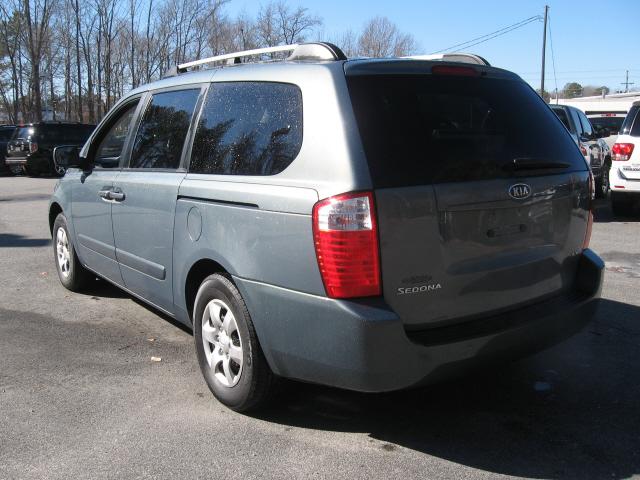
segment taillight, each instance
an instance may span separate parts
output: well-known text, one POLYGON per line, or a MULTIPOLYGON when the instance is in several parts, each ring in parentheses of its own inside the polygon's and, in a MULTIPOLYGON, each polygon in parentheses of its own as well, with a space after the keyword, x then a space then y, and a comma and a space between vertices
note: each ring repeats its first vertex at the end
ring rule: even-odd
POLYGON ((579 144, 580 150, 583 156, 587 157, 588 156, 588 152, 586 148, 583 144, 579 144))
POLYGON ((628 143, 615 143, 612 148, 613 158, 614 161, 625 161, 629 160, 634 149, 634 144, 628 143))
POLYGON ((359 192, 338 195, 320 201, 313 207, 313 233, 318 264, 327 295, 332 298, 348 298, 381 295, 381 289, 379 251, 373 192, 359 192))
POLYGON ((29 142, 29 151, 30 153, 34 153, 37 152, 38 148, 38 144, 33 142, 29 142))

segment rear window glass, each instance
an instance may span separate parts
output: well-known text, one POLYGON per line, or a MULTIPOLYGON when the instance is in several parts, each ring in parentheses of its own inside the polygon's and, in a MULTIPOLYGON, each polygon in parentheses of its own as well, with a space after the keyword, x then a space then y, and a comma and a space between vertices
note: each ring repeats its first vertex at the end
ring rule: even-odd
POLYGON ((12 139, 12 140, 23 139, 28 139, 34 135, 35 131, 34 127, 32 126, 24 126, 16 129, 13 134, 12 139))
POLYGON ((39 142, 43 144, 62 145, 67 144, 83 144, 94 130, 94 125, 69 124, 51 125, 39 125, 19 127, 15 132, 12 139, 28 139, 39 142))
POLYGON ((568 117, 565 110, 561 108, 552 108, 553 111, 558 117, 569 131, 571 131, 571 128, 568 117))
POLYGON ((189 171, 193 173, 236 175, 273 175, 281 172, 295 159, 301 147, 302 141, 302 99, 300 90, 296 85, 267 82, 229 82, 212 84, 201 116, 194 141, 189 171))
POLYGON ((615 133, 619 132, 622 126, 625 117, 588 117, 593 125, 598 128, 605 128, 611 133, 615 133))
POLYGON ((548 162, 568 163, 571 170, 586 170, 586 164, 572 138, 562 126, 560 121, 535 92, 523 82, 499 79, 420 75, 382 75, 348 77, 348 87, 375 187, 409 186, 430 183, 468 181, 508 177, 514 175, 508 167, 516 159, 539 159, 548 162))
POLYGON ((637 114, 640 110, 640 106, 634 104, 629 111, 620 130, 620 134, 625 134, 637 136, 640 136, 640 121, 636 121, 637 114))

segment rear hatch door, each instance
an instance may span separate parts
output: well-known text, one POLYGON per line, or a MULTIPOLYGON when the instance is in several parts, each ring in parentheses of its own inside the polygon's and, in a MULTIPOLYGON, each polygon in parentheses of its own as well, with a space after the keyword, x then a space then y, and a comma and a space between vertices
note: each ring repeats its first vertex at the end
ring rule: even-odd
POLYGON ((347 80, 374 188, 379 226, 383 291, 385 299, 410 329, 445 325, 534 302, 571 289, 587 227, 590 199, 589 174, 584 158, 562 123, 529 86, 512 74, 481 66, 447 70, 445 74, 431 74, 431 64, 414 61, 407 73, 400 64, 387 63, 375 69, 346 68, 347 80))

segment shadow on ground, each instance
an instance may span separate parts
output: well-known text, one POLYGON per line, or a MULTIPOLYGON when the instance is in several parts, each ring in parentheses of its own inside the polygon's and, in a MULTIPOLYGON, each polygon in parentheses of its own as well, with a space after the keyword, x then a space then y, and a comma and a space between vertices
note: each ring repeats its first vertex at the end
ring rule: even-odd
POLYGON ((595 200, 594 203, 594 221, 599 223, 620 222, 640 222, 640 205, 631 206, 621 213, 613 213, 611 206, 610 198, 595 200))
POLYGON ((640 472, 640 364, 640 307, 603 299, 597 320, 577 337, 549 351, 491 372, 485 372, 451 382, 420 389, 387 394, 363 394, 294 383, 287 384, 276 405, 259 417, 265 420, 302 428, 368 433, 372 442, 383 442, 380 448, 390 452, 400 446, 488 472, 536 478, 627 478, 640 472))
POLYGON ((51 244, 51 241, 49 238, 30 238, 22 236, 22 235, 6 233, 0 233, 0 247, 39 247, 51 244))

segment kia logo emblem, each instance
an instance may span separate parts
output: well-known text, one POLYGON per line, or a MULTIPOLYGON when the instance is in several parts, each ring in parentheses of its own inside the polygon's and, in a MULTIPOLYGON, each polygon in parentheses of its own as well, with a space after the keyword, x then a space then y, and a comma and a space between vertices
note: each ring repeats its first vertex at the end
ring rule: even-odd
POLYGON ((522 200, 527 198, 531 196, 531 187, 526 184, 515 184, 510 187, 508 192, 510 196, 514 199, 518 200, 522 200))

